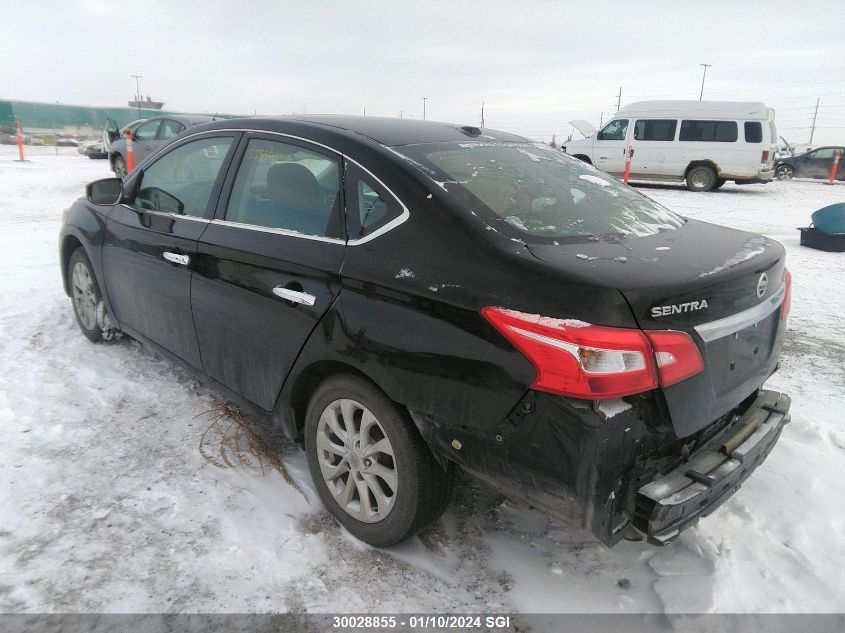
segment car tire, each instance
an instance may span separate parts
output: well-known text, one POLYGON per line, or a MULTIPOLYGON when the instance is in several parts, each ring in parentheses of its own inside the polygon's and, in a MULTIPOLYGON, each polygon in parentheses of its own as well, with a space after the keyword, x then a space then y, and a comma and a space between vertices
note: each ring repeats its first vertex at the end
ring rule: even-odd
POLYGON ((307 408, 304 432, 306 454, 310 473, 323 504, 353 536, 375 547, 390 547, 408 538, 438 518, 446 508, 452 489, 452 472, 438 464, 408 414, 371 383, 355 375, 343 374, 329 378, 316 389, 307 408))
POLYGON ((716 183, 713 188, 713 190, 716 190, 722 187, 728 181, 725 179, 720 178, 718 179, 717 179, 716 183))
POLYGON ((118 178, 124 179, 128 173, 126 163, 122 155, 118 154, 113 158, 113 171, 118 178))
POLYGON ((794 168, 789 165, 781 165, 776 168, 775 175, 776 180, 791 180, 794 176, 794 168))
POLYGON ((79 246, 72 254, 70 258, 67 272, 72 304, 77 323, 85 336, 92 342, 97 343, 103 341, 103 332, 98 322, 97 311, 101 297, 100 291, 89 260, 83 248, 79 246))
POLYGON ((698 165, 693 167, 687 172, 686 179, 686 186, 690 191, 699 192, 706 192, 714 189, 718 180, 715 172, 711 167, 704 165, 698 165))

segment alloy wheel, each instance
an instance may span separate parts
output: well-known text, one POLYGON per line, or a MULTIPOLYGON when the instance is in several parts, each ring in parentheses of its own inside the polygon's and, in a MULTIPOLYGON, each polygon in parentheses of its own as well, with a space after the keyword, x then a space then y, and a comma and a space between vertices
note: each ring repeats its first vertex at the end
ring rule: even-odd
POLYGON ((80 321, 85 329, 89 330, 93 330, 97 324, 96 316, 97 304, 98 300, 92 276, 86 265, 82 261, 77 261, 73 267, 72 278, 72 292, 75 309, 80 321))
POLYGON ((352 399, 340 399, 332 402, 323 410, 318 423, 316 441, 317 456, 322 476, 330 492, 342 510, 358 521, 374 524, 385 519, 394 506, 398 487, 398 468, 394 449, 382 426, 370 410, 352 399))
POLYGON ((114 160, 114 172, 117 177, 123 179, 127 176, 127 170, 125 162, 121 156, 117 156, 114 160))

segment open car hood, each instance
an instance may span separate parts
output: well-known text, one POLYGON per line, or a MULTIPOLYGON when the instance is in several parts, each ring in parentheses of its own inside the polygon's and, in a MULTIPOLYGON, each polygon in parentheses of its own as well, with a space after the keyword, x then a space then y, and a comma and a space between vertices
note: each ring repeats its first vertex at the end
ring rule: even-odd
POLYGON ((586 121, 581 119, 576 119, 568 122, 575 127, 585 138, 590 136, 596 132, 596 128, 586 121))

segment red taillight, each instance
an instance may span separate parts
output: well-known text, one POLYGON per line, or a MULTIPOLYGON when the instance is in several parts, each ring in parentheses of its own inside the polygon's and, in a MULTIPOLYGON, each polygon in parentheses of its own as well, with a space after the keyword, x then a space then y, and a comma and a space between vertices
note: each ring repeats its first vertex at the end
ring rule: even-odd
POLYGON ((769 151, 767 150, 763 150, 765 151, 762 151, 761 163, 765 163, 768 162, 769 158, 769 151))
POLYGON ((791 308, 791 292, 792 278, 789 270, 785 268, 785 292, 783 301, 780 310, 780 319, 783 320, 787 317, 791 308))
POLYGON ((652 345, 655 356, 659 381, 661 387, 667 387, 673 385, 701 372, 704 367, 702 358, 698 348, 690 336, 684 332, 668 330, 666 331, 646 331, 645 333, 652 345))
POLYGON ((532 389, 584 399, 607 399, 648 391, 658 386, 658 375, 663 386, 669 386, 702 370, 703 363, 694 342, 685 333, 668 331, 644 332, 638 329, 598 326, 529 314, 497 307, 486 307, 481 310, 483 316, 533 364, 537 373, 532 389), (656 358, 655 349, 662 353, 656 358))

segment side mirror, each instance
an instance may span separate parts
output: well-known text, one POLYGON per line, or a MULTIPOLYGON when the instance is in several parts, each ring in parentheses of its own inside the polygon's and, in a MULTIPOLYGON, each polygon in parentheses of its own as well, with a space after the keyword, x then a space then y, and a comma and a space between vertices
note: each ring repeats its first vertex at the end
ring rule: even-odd
POLYGON ((107 178, 89 183, 86 187, 86 197, 91 203, 101 205, 112 205, 121 202, 123 192, 122 185, 122 181, 118 178, 107 178))

